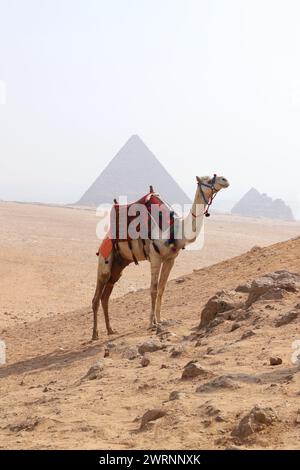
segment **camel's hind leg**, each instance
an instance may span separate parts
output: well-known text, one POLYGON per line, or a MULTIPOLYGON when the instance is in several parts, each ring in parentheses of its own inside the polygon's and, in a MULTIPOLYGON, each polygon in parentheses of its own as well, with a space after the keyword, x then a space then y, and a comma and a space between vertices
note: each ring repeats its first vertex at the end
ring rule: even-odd
POLYGON ((101 296, 101 302, 105 319, 106 327, 108 335, 114 334, 114 332, 110 325, 109 315, 108 308, 109 299, 115 284, 119 279, 121 275, 123 270, 130 262, 122 259, 123 258, 119 258, 114 260, 112 265, 111 272, 111 276, 104 289, 101 296))
POLYGON ((97 283, 95 292, 94 297, 92 301, 93 313, 93 332, 92 339, 97 341, 98 337, 98 312, 100 300, 105 287, 111 275, 112 264, 113 260, 113 254, 112 252, 106 260, 99 254, 98 270, 97 277, 97 283))

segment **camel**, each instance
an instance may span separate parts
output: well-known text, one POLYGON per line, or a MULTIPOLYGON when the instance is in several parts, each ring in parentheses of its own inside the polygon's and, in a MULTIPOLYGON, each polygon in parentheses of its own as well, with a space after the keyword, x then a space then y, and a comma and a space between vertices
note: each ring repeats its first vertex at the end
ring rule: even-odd
POLYGON ((179 217, 174 219, 174 230, 182 235, 171 243, 162 238, 142 240, 138 239, 129 241, 118 241, 118 250, 112 250, 106 259, 99 253, 96 289, 92 303, 93 311, 93 329, 92 340, 98 340, 98 309, 101 301, 108 336, 115 333, 110 325, 108 307, 109 299, 115 284, 119 279, 125 267, 134 262, 149 260, 151 268, 151 303, 149 328, 151 329, 161 322, 161 307, 162 299, 169 275, 179 252, 189 244, 195 241, 201 230, 204 215, 208 216, 208 209, 214 197, 221 189, 229 186, 228 180, 221 176, 212 176, 196 177, 197 186, 193 203, 189 212, 186 217, 179 217))

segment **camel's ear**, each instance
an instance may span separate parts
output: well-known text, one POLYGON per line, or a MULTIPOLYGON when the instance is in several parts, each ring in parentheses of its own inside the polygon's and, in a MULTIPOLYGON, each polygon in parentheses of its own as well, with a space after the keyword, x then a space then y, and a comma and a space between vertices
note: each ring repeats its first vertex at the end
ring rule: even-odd
POLYGON ((201 183, 201 178, 198 176, 196 176, 196 179, 198 183, 201 183))

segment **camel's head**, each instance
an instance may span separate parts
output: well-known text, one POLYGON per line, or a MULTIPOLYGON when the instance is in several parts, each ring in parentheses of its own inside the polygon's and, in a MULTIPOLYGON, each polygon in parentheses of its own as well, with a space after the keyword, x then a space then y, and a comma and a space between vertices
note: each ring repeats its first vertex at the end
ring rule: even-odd
POLYGON ((200 177, 198 176, 196 177, 198 185, 202 185, 205 187, 209 187, 214 191, 212 192, 217 192, 220 190, 229 186, 229 182, 228 181, 225 177, 221 176, 214 175, 213 177, 207 176, 200 177))

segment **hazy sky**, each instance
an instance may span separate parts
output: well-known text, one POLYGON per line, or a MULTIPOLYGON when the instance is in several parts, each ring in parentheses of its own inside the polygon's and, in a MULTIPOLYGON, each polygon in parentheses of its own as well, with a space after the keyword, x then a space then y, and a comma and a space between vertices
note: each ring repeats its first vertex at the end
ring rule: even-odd
POLYGON ((286 199, 300 218, 300 27, 300 0, 25 0, 0 0, 0 78, 6 87, 6 104, 0 104, 0 199, 70 202, 78 199, 131 134, 138 134, 187 192, 191 195, 195 189, 194 174, 223 173, 231 182, 231 188, 222 197, 224 201, 234 201, 252 186, 272 196, 286 199))

